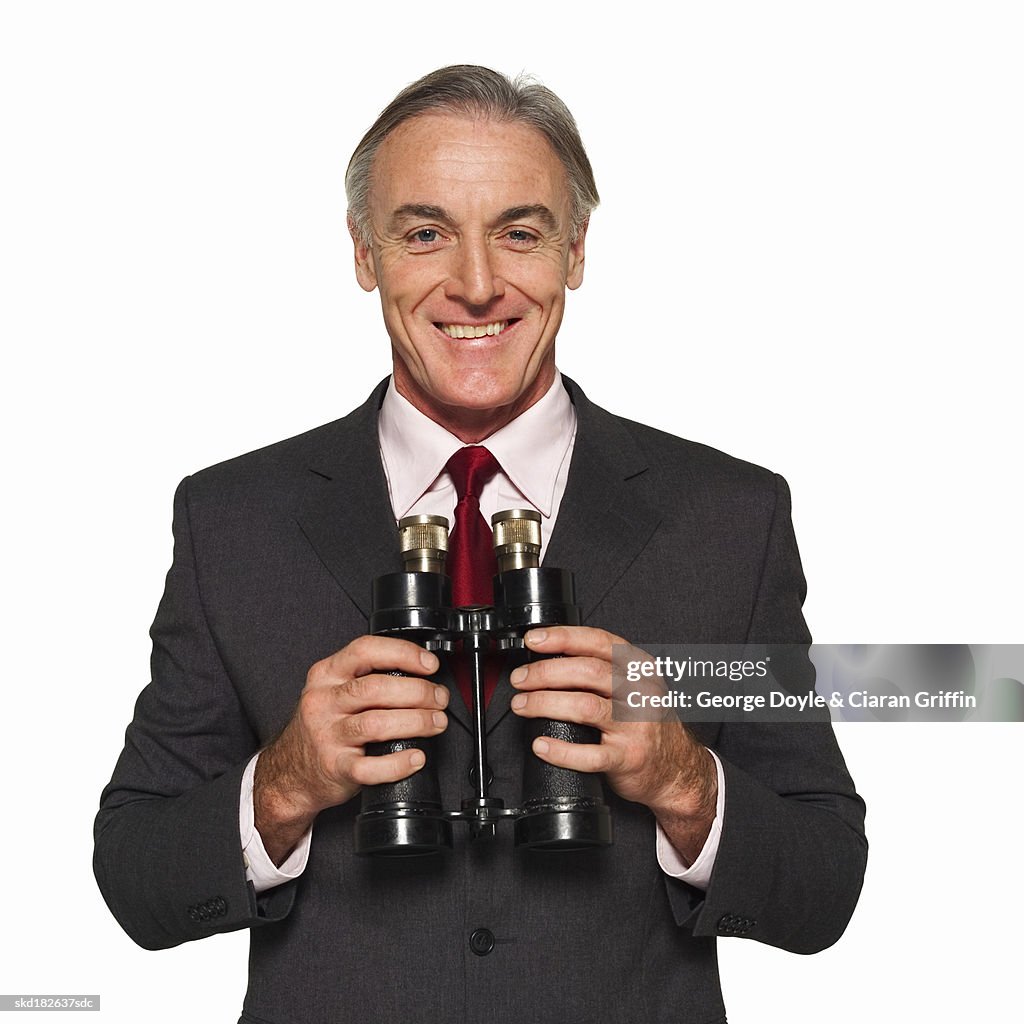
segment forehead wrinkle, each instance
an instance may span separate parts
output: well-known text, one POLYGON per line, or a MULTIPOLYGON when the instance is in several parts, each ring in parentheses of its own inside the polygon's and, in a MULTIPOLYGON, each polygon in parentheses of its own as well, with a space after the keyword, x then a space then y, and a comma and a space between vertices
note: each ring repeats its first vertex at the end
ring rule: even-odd
POLYGON ((465 119, 423 114, 398 127, 384 142, 376 158, 370 200, 394 201, 394 209, 384 214, 385 233, 396 236, 409 227, 405 221, 419 218, 455 228, 466 215, 470 221, 481 216, 490 228, 519 219, 534 219, 545 234, 558 235, 569 216, 566 173, 546 142, 539 146, 535 128, 470 120, 468 133, 465 119), (485 208, 494 200, 508 205, 493 214, 485 208), (537 153, 538 159, 523 162, 524 153, 537 153), (513 134, 513 139, 495 138, 495 134, 513 134), (483 210, 475 199, 484 200, 483 210))

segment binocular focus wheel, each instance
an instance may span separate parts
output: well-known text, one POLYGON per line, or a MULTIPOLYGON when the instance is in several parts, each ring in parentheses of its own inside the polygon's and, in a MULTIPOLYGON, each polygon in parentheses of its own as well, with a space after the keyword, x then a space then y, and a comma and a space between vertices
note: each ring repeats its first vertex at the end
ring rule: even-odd
POLYGON ((578 808, 558 808, 529 811, 515 820, 515 846, 534 850, 567 851, 607 846, 612 844, 612 823, 609 808, 603 805, 578 808))
POLYGON ((355 832, 355 853, 362 855, 395 856, 415 856, 436 853, 453 844, 451 823, 440 816, 440 811, 424 811, 420 809, 391 809, 360 814, 357 818, 355 832))

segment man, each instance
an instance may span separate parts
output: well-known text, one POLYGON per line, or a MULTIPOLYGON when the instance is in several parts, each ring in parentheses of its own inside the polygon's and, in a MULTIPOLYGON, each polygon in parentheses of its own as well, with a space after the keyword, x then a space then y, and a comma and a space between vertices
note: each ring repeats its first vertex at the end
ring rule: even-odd
POLYGON ((175 556, 154 628, 153 682, 143 693, 97 821, 96 876, 112 910, 135 941, 154 949, 230 929, 253 926, 249 986, 242 1021, 724 1020, 715 955, 716 935, 741 935, 806 953, 836 941, 853 910, 864 869, 863 811, 827 724, 684 726, 680 721, 626 722, 611 715, 612 645, 618 641, 805 642, 803 587, 784 481, 761 469, 607 414, 556 371, 553 353, 566 291, 582 284, 588 216, 598 200, 590 167, 570 113, 550 91, 462 65, 430 74, 397 96, 356 148, 347 177, 357 280, 380 295, 395 370, 364 406, 338 422, 198 474, 180 486, 175 506, 175 556), (534 631, 526 645, 549 659, 501 678, 486 711, 494 793, 516 807, 524 757, 603 776, 616 828, 611 848, 550 855, 515 849, 507 834, 487 844, 457 832, 452 852, 426 859, 354 857, 351 839, 361 787, 411 777, 425 762, 413 749, 369 758, 367 743, 436 735, 435 766, 449 807, 467 792, 471 752, 470 711, 435 656, 404 640, 366 636, 369 581, 397 568, 395 520, 415 512, 455 515, 454 547, 467 501, 476 514, 531 505, 543 515, 545 563, 575 570, 586 625, 534 631), (526 722, 538 716, 594 726, 601 743, 526 742, 526 722), (472 494, 458 466, 489 451, 472 494))

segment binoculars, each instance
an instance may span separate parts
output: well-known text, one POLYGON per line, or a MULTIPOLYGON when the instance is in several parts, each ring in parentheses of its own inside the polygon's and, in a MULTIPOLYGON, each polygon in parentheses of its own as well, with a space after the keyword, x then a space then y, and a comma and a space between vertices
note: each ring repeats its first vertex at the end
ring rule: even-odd
POLYGON ((443 516, 413 515, 398 522, 404 571, 378 577, 373 583, 370 633, 412 640, 450 662, 461 657, 468 666, 473 693, 473 795, 463 798, 460 811, 444 810, 432 750, 444 737, 416 738, 368 744, 365 752, 372 757, 418 747, 427 760, 422 770, 398 782, 363 789, 361 812, 356 819, 355 848, 357 854, 395 856, 430 854, 452 846, 453 822, 466 822, 474 839, 494 838, 499 821, 514 820, 515 846, 541 850, 575 850, 612 844, 611 816, 604 801, 600 776, 556 767, 538 758, 530 748, 538 735, 579 743, 599 743, 601 733, 593 727, 542 719, 528 719, 521 808, 506 808, 502 799, 489 795, 486 742, 484 684, 486 657, 493 650, 527 661, 540 658, 525 648, 523 637, 533 627, 580 624, 572 573, 540 565, 540 515, 536 511, 515 509, 497 513, 491 520, 498 571, 493 581, 493 606, 452 607, 451 579, 444 573, 449 523, 443 516))

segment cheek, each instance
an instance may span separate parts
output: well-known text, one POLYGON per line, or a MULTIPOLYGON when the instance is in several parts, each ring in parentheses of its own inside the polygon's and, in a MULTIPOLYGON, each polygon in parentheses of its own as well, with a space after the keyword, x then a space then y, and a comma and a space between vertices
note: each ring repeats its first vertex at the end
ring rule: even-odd
POLYGON ((560 267, 546 261, 545 263, 527 267, 520 266, 510 270, 508 274, 503 276, 507 283, 539 305, 549 307, 558 302, 564 293, 565 279, 560 267))
POLYGON ((436 262, 409 258, 407 254, 394 254, 382 253, 377 264, 378 285, 382 294, 387 296, 390 302, 405 305, 426 295, 436 286, 443 275, 443 271, 436 262))
POLYGON ((386 285, 381 285, 381 293, 385 308, 393 311, 402 316, 408 316, 414 314, 418 307, 431 293, 434 287, 429 281, 421 281, 414 278, 406 277, 399 281, 391 281, 386 285))

